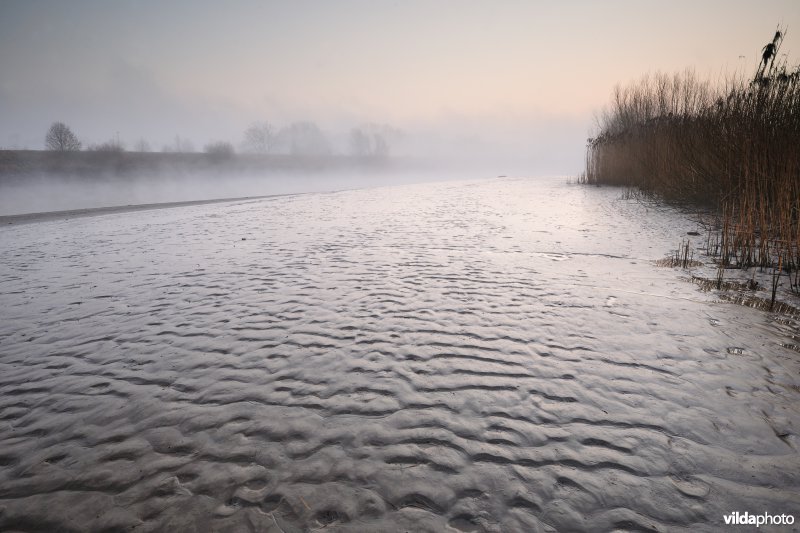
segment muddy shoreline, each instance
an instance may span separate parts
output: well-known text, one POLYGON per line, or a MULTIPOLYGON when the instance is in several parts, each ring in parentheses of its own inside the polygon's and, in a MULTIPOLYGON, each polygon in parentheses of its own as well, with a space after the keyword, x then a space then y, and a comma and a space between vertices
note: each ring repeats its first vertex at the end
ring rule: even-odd
POLYGON ((185 201, 111 206, 31 213, 11 215, 0 215, 0 226, 9 225, 16 225, 57 220, 64 220, 110 214, 114 214, 159 209, 166 209, 211 204, 237 202, 251 200, 257 200, 279 196, 292 196, 288 195, 267 195, 185 201))
POLYGON ((0 499, 0 530, 18 530, 421 531, 725 531, 724 516, 736 512, 800 515, 800 360, 790 347, 799 330, 796 320, 728 303, 684 280, 686 273, 654 264, 695 226, 681 213, 620 199, 618 191, 565 184, 563 179, 507 179, 438 183, 186 205, 178 209, 126 210, 76 218, 67 223, 0 225, 0 499))

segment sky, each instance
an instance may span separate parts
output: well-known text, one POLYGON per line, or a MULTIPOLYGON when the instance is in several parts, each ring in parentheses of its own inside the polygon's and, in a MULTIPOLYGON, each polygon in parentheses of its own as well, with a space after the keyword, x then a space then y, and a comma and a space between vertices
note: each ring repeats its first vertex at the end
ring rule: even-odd
MULTIPOLYGON (((387 124, 402 131, 404 140, 393 151, 422 155, 486 154, 527 163, 533 172, 575 173, 581 167, 585 140, 592 133, 596 117, 615 87, 654 71, 674 72, 692 68, 700 75, 714 77, 739 69, 754 70, 761 48, 771 39, 777 25, 789 28, 782 49, 792 65, 800 62, 800 2, 796 0, 740 1, 622 1, 387 0, 289 1, 0 0, 0 147, 43 149, 45 132, 53 121, 65 121, 86 145, 117 138, 130 147, 142 137, 157 151, 180 135, 199 148, 211 141, 241 142, 244 130, 253 121, 267 121, 278 127, 300 120, 314 121, 334 139, 344 139, 351 128, 366 123, 387 124)), ((333 149, 345 153, 348 147, 341 141, 333 149)))

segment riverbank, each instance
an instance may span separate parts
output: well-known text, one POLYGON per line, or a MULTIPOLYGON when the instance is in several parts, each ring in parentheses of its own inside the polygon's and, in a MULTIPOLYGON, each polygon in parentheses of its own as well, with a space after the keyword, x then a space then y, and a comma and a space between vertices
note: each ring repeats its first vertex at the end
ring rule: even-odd
POLYGON ((7 225, 17 225, 58 220, 66 220, 110 214, 115 214, 147 210, 164 209, 179 207, 187 207, 206 204, 223 203, 242 201, 256 200, 280 195, 259 196, 200 200, 176 202, 168 202, 114 206, 31 213, 12 215, 0 215, 0 226, 7 225))
POLYGON ((589 140, 582 182, 628 187, 635 194, 686 207, 698 207, 713 212, 703 222, 709 232, 709 249, 718 259, 721 268, 765 268, 788 273, 792 290, 800 294, 800 150, 800 66, 793 70, 775 62, 783 36, 778 32, 773 43, 776 48, 772 61, 761 65, 751 78, 732 76, 720 84, 700 79, 690 71, 672 76, 661 74, 646 76, 637 83, 615 89, 610 107, 603 113, 597 135, 589 140))
POLYGON ((800 360, 791 348, 798 322, 726 302, 652 263, 696 225, 677 211, 619 199, 616 189, 570 186, 559 178, 443 182, 108 214, 101 217, 0 227, 4 251, 0 259, 0 450, 0 530, 187 530, 201 523, 214 530, 311 530, 505 531, 720 530, 731 510, 800 516, 796 463, 800 418, 800 360))
POLYGON ((73 178, 89 179, 98 178, 164 175, 189 175, 201 173, 227 175, 257 174, 292 171, 305 172, 335 170, 387 168, 399 162, 395 159, 372 157, 357 157, 337 155, 313 156, 298 156, 278 154, 229 154, 195 153, 117 152, 89 151, 63 152, 28 150, 0 150, 0 184, 6 182, 23 181, 32 177, 49 177, 54 179, 73 178))
POLYGON ((345 156, 303 157, 280 155, 235 154, 226 157, 202 153, 74 152, 61 153, 41 151, 0 151, 0 216, 133 205, 195 201, 341 190, 346 189, 452 178, 455 173, 440 171, 442 163, 428 159, 407 157, 375 158, 361 158, 345 156))

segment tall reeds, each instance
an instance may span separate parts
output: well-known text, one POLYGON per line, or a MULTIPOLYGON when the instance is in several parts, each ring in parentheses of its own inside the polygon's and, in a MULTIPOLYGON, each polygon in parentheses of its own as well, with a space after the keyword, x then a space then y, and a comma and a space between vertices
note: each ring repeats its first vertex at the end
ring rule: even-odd
POLYGON ((790 69, 776 60, 784 34, 779 31, 771 43, 764 48, 762 61, 752 78, 731 77, 718 84, 702 81, 690 70, 671 76, 660 74, 646 76, 635 84, 615 90, 610 106, 600 118, 598 135, 588 141, 586 156, 586 166, 582 181, 592 184, 620 185, 635 189, 637 193, 680 205, 704 207, 717 214, 716 227, 719 243, 716 247, 723 267, 780 266, 790 272, 800 270, 800 66, 790 69))

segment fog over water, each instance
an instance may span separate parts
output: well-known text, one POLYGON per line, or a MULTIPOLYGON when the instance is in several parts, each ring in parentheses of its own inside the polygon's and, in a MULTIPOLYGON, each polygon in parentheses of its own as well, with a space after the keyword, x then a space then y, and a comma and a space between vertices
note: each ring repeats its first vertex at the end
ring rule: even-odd
MULTIPOLYGON (((128 179, 111 178, 92 180, 54 178, 47 176, 34 177, 0 187, 3 193, 0 197, 0 216, 91 208, 172 202, 178 202, 313 192, 333 191, 395 184, 462 179, 471 172, 440 171, 430 170, 426 172, 414 171, 404 172, 326 171, 281 173, 273 172, 266 176, 221 176, 198 173, 182 176, 135 177, 128 179)), ((471 173, 476 177, 486 177, 486 171, 471 173)))
POLYGON ((313 122, 325 134, 332 154, 349 154, 351 129, 370 124, 385 125, 402 134, 391 141, 391 155, 466 160, 475 157, 520 163, 530 175, 579 173, 585 140, 591 134, 595 115, 607 101, 614 86, 653 70, 678 71, 688 67, 715 78, 723 71, 753 71, 761 48, 778 24, 800 28, 800 15, 793 0, 775 0, 755 5, 745 1, 671 2, 668 7, 625 0, 604 4, 580 1, 556 5, 534 2, 446 2, 442 1, 372 2, 349 0, 334 3, 305 0, 292 3, 236 1, 222 8, 213 2, 176 0, 168 3, 36 0, 0 2, 0 148, 40 150, 49 124, 59 120, 71 127, 86 148, 115 140, 132 151, 143 141, 152 152, 190 146, 199 152, 210 142, 227 141, 239 149, 249 124, 266 120, 277 130, 298 122, 313 122))
POLYGON ((203 200, 311 192, 325 192, 411 183, 488 178, 502 176, 525 175, 528 168, 525 162, 520 160, 471 156, 458 160, 451 158, 404 159, 400 158, 364 162, 340 160, 324 161, 318 164, 305 164, 302 159, 296 162, 298 168, 286 169, 266 167, 252 170, 228 170, 215 164, 194 165, 189 168, 173 167, 148 173, 135 171, 123 174, 103 173, 88 176, 72 173, 34 173, 0 179, 0 216, 114 206, 203 200))

